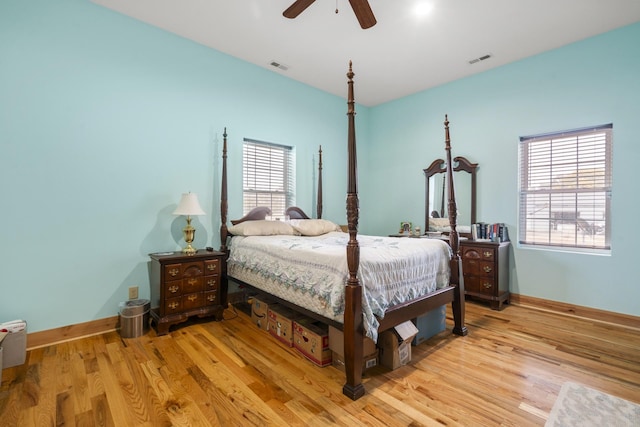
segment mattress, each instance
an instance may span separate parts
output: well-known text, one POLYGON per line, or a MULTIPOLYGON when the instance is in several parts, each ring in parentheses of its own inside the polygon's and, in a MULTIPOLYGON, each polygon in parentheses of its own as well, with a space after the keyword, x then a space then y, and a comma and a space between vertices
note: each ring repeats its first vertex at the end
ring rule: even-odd
MULTIPOLYGON (((229 276, 342 324, 345 307, 344 287, 348 277, 346 250, 349 234, 341 232, 331 232, 326 234, 311 237, 283 235, 271 236, 234 236, 231 240, 227 271, 229 276)), ((358 277, 362 286, 363 321, 366 335, 377 342, 378 318, 382 318, 389 307, 426 295, 449 284, 449 263, 451 251, 447 243, 438 239, 416 238, 399 238, 359 235, 360 257, 358 277)))

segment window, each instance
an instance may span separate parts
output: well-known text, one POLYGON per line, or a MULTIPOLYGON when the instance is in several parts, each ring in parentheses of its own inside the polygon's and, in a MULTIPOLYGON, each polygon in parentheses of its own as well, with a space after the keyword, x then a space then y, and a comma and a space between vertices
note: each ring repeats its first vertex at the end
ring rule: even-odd
POLYGON ((245 215, 256 206, 267 206, 271 208, 273 217, 283 217, 286 208, 295 205, 295 167, 292 147, 252 140, 244 139, 243 148, 243 210, 245 215))
POLYGON ((542 135, 520 137, 519 243, 523 245, 550 247, 564 250, 603 253, 610 253, 610 218, 612 175, 612 124, 597 127, 542 135))

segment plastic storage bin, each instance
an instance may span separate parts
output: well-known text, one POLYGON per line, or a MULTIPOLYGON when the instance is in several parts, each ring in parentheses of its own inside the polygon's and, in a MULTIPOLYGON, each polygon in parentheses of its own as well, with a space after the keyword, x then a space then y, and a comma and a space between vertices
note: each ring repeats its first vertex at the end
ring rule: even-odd
POLYGON ((150 301, 145 299, 128 300, 120 304, 120 333, 123 338, 134 338, 139 337, 147 333, 149 328, 150 301))
POLYGON ((3 350, 3 359, 2 368, 8 368, 24 364, 26 360, 27 323, 25 320, 15 320, 10 322, 0 323, 0 330, 6 330, 9 332, 0 343, 0 346, 3 350))

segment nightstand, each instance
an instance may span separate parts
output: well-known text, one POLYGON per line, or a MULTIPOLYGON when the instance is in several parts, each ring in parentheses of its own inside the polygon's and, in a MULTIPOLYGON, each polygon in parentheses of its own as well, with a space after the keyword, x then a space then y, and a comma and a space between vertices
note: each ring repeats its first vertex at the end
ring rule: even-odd
POLYGON ((222 279, 222 272, 225 256, 223 252, 214 251, 198 250, 194 255, 187 255, 181 252, 150 254, 150 274, 151 322, 155 325, 158 335, 167 334, 171 326, 185 321, 192 316, 204 317, 215 316, 216 320, 222 320, 223 311, 226 306, 227 290, 222 279))
POLYGON ((510 296, 509 285, 509 242, 499 242, 472 240, 460 240, 460 251, 465 290, 465 295, 482 300, 489 301, 492 309, 501 310, 504 303, 509 303, 510 296))

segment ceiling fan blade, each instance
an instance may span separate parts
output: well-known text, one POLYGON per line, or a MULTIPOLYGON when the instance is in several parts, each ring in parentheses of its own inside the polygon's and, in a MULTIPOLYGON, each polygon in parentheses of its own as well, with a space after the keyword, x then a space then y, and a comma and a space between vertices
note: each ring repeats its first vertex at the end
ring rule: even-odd
POLYGON ((349 0, 352 8, 360 24, 361 28, 366 29, 374 26, 377 22, 369 4, 368 0, 349 0))
POLYGON ((283 12, 283 16, 291 19, 295 18, 307 8, 316 1, 314 0, 296 0, 292 5, 283 12))

